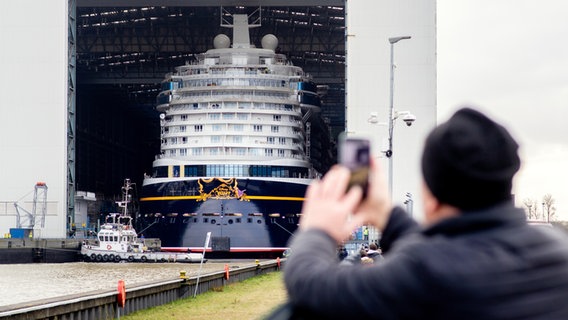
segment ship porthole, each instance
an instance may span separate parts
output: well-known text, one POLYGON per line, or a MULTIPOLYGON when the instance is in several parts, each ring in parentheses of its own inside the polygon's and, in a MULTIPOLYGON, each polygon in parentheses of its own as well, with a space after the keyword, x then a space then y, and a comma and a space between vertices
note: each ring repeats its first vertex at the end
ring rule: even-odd
POLYGON ((216 224, 216 219, 211 219, 211 224, 216 224))
POLYGON ((233 220, 231 219, 229 219, 228 222, 228 224, 233 224, 233 220))
POLYGON ((262 224, 262 220, 258 219, 257 222, 258 224, 262 224))

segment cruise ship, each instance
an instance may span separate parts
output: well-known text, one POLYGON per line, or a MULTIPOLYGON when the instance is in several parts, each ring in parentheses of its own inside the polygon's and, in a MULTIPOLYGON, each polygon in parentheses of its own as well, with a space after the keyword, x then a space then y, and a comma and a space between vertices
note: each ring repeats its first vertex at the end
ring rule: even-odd
POLYGON ((249 29, 260 25, 250 22, 252 16, 244 14, 228 15, 222 11, 221 26, 232 28, 233 40, 224 34, 217 35, 212 42, 214 47, 167 75, 157 98, 157 109, 160 113, 161 149, 152 165, 154 171, 144 178, 140 199, 139 229, 145 237, 161 238, 162 250, 179 251, 201 251, 227 253, 249 252, 280 253, 285 250, 289 238, 297 227, 307 185, 332 163, 329 148, 329 130, 320 115, 321 102, 317 87, 309 75, 289 61, 285 55, 277 53, 278 39, 272 34, 263 35, 260 48, 251 44, 249 29))

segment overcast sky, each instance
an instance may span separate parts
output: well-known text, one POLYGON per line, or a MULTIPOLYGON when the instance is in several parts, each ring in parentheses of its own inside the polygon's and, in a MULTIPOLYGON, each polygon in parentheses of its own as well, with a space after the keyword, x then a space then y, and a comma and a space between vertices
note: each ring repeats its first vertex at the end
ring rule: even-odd
POLYGON ((551 194, 556 201, 557 214, 564 220, 568 219, 568 0, 437 0, 438 66, 438 120, 442 121, 448 118, 459 104, 469 104, 477 106, 492 118, 504 124, 521 145, 522 168, 516 177, 514 189, 517 204, 522 206, 523 200, 527 198, 536 199, 540 205, 545 194, 551 194))

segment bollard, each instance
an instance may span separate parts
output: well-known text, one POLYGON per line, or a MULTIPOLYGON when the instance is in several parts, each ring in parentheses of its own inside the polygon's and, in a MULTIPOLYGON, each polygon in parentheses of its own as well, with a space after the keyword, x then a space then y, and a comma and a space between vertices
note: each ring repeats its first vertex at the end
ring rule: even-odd
POLYGON ((224 268, 225 272, 225 280, 227 280, 228 281, 230 277, 229 267, 228 264, 225 264, 224 268))
POLYGON ((124 308, 125 306, 126 297, 125 286, 124 280, 119 280, 118 283, 118 289, 117 302, 118 306, 124 308))

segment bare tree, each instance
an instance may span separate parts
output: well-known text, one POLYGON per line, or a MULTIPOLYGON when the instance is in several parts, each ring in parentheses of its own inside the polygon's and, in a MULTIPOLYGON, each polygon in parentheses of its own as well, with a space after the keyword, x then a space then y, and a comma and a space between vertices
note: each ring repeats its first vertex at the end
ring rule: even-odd
POLYGON ((556 209, 554 205, 555 203, 555 199, 551 197, 553 196, 550 194, 546 194, 543 198, 542 202, 543 210, 543 216, 546 220, 548 222, 552 221, 556 219, 555 215, 556 213, 556 209))

